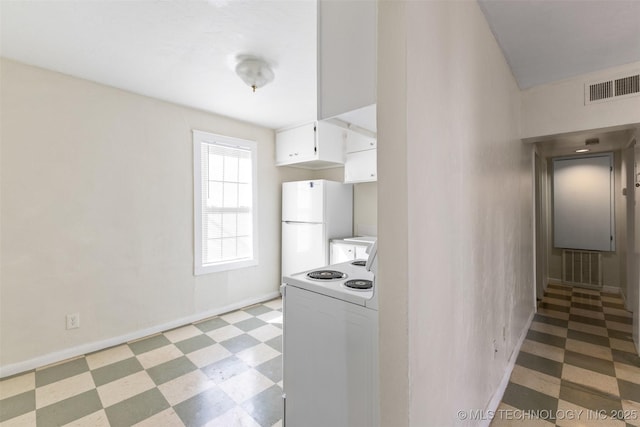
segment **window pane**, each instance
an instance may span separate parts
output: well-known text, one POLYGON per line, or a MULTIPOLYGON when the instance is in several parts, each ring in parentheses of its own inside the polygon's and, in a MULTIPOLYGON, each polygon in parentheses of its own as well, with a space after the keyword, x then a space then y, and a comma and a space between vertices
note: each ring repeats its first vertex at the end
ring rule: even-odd
POLYGON ((241 213, 237 215, 237 236, 250 236, 252 229, 252 215, 249 213, 241 213))
POLYGON ((225 156, 224 161, 224 181, 238 182, 238 157, 232 154, 228 156, 225 156))
POLYGON ((224 259, 233 259, 237 257, 236 244, 236 238, 224 238, 226 239, 222 239, 222 247, 223 255, 224 259))
POLYGON ((251 183, 252 173, 251 162, 251 158, 244 157, 239 160, 239 174, 238 181, 242 183, 247 183, 247 184, 251 183))
POLYGON ((252 194, 250 184, 238 184, 238 207, 251 207, 252 203, 252 194))
POLYGON ((237 239, 238 253, 238 258, 247 258, 252 256, 252 241, 251 237, 240 237, 237 239))
POLYGON ((223 237, 231 237, 236 235, 237 219, 236 221, 237 214, 232 213, 230 214, 223 214, 222 222, 223 226, 222 229, 223 237))
POLYGON ((222 214, 206 214, 207 220, 205 224, 207 228, 205 234, 208 239, 217 238, 222 238, 222 214))
POLYGON ((222 258, 222 239, 205 239, 205 245, 203 249, 203 263, 210 263, 219 262, 222 258))
POLYGON ((218 153, 214 153, 211 149, 209 152, 209 168, 208 166, 209 180, 223 181, 223 167, 224 157, 218 153))
POLYGON ((222 200, 223 192, 223 183, 219 182, 211 182, 211 180, 208 184, 208 190, 209 188, 208 197, 206 203, 206 207, 223 207, 223 198, 222 200))
POLYGON ((223 198, 223 202, 222 206, 226 208, 234 208, 238 207, 238 184, 232 183, 228 183, 224 182, 223 198))

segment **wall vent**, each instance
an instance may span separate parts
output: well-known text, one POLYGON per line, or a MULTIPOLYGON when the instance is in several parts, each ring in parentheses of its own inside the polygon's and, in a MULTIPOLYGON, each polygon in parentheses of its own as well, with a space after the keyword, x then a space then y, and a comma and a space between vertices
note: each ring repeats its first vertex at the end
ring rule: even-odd
POLYGON ((613 96, 613 81, 608 81, 606 82, 597 83, 589 85, 589 101, 593 102, 594 101, 610 98, 613 96))
POLYGON ((619 96, 631 94, 635 94, 640 93, 640 74, 615 80, 615 96, 619 96))
POLYGON ((563 250, 562 257, 562 280, 564 284, 593 286, 598 287, 602 287, 602 255, 600 252, 575 250, 563 250))
POLYGON ((640 95, 640 73, 621 77, 614 78, 604 81, 591 82, 585 83, 585 105, 599 102, 603 102, 640 95))

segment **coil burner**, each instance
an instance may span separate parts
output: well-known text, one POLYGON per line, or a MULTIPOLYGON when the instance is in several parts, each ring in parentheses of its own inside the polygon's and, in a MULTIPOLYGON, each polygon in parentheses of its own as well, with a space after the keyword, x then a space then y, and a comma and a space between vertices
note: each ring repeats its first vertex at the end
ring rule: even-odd
POLYGON ((311 279, 318 280, 337 280, 346 278, 348 276, 344 273, 339 271, 333 270, 318 270, 307 273, 307 277, 311 279))
POLYGON ((351 289, 358 290, 368 290, 372 288, 374 283, 370 280, 359 279, 355 279, 353 280, 349 280, 344 283, 345 286, 351 289))

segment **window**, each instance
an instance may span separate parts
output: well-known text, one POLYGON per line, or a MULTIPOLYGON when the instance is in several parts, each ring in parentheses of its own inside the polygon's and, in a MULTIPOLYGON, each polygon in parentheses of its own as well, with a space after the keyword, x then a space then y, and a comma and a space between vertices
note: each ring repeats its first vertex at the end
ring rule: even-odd
POLYGON ((256 171, 257 151, 255 142, 227 137, 193 130, 194 152, 194 212, 195 274, 197 275, 257 265, 256 171))

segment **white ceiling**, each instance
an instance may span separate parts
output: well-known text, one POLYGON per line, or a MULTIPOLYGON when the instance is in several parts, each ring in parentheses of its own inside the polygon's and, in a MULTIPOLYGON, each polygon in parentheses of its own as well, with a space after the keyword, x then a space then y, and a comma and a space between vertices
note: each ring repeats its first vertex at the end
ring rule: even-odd
MULTIPOLYGON (((279 128, 316 118, 316 29, 317 9, 315 0, 92 0, 44 0, 40 1, 0 0, 1 53, 4 57, 138 93, 273 128, 279 128), (236 56, 245 54, 261 56, 273 65, 276 80, 254 93, 235 74, 236 56)), ((478 0, 521 88, 527 87, 613 66, 640 60, 640 0, 579 0, 569 1, 547 0, 478 0)))
POLYGON ((583 132, 571 134, 567 134, 551 138, 545 141, 540 141, 536 143, 539 153, 544 157, 554 157, 561 156, 576 155, 576 150, 586 148, 590 150, 587 154, 621 150, 625 148, 629 145, 633 132, 631 129, 623 129, 619 130, 613 130, 590 132, 583 132), (586 145, 587 139, 598 139, 598 144, 586 145))
POLYGON ((111 1, 106 0, 44 1, 0 0, 1 28, 1 52, 4 57, 149 96, 275 128, 311 120, 316 116, 316 31, 317 7, 315 1, 295 0, 274 1, 256 0, 180 0, 158 1, 139 0, 111 1), (244 54, 259 56, 270 62, 275 73, 275 80, 255 93, 235 74, 236 56, 244 54))
POLYGON ((620 65, 640 61, 640 0, 478 0, 480 5, 521 89, 530 87, 620 65))

